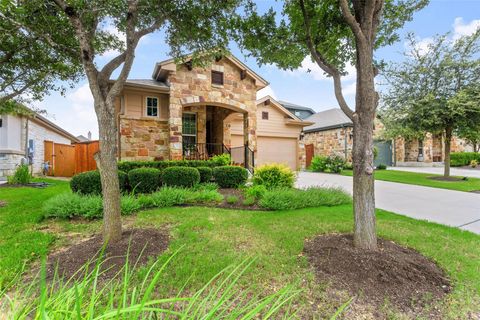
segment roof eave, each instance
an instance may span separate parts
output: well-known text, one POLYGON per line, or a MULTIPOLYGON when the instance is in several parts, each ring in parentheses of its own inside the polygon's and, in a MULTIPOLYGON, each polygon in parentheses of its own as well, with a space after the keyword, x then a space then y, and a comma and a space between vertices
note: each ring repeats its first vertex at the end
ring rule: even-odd
POLYGON ((344 128, 349 127, 353 127, 353 124, 351 123, 344 123, 342 124, 327 126, 319 128, 315 128, 304 130, 304 133, 311 133, 315 132, 326 131, 334 129, 344 128))

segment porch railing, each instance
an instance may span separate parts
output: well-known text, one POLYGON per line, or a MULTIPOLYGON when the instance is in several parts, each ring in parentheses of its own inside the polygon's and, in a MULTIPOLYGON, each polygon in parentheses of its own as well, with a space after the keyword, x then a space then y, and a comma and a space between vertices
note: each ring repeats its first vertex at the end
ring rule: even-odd
POLYGON ((223 144, 213 143, 201 143, 189 144, 183 143, 183 155, 184 159, 189 160, 207 160, 215 155, 219 155, 225 153, 230 154, 230 149, 223 144))
POLYGON ((197 143, 193 144, 185 143, 183 145, 183 158, 186 160, 207 160, 212 157, 216 155, 225 154, 223 153, 230 154, 233 164, 243 166, 247 169, 253 174, 255 164, 254 161, 254 152, 250 147, 246 146, 235 147, 229 148, 223 144, 213 143, 197 143))

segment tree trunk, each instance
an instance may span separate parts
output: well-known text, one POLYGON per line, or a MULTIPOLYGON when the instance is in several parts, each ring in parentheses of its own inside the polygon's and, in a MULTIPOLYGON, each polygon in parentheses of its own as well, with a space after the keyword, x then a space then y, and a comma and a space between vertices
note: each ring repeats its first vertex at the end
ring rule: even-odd
POLYGON ((445 150, 444 155, 445 153, 444 162, 444 177, 449 177, 450 175, 450 158, 451 146, 452 134, 453 130, 450 126, 445 129, 445 150))
POLYGON ((374 85, 374 73, 373 62, 369 52, 359 52, 363 49, 357 47, 357 80, 356 103, 356 109, 353 119, 354 126, 353 153, 353 200, 355 225, 354 234, 354 245, 358 248, 373 250, 377 250, 377 244, 375 220, 375 204, 373 166, 374 155, 373 150, 373 132, 375 113, 377 102, 377 95, 374 85))
POLYGON ((122 230, 121 223, 120 191, 119 186, 117 160, 117 150, 118 146, 117 131, 117 127, 114 103, 113 101, 102 101, 97 103, 97 99, 95 99, 95 109, 97 116, 99 128, 99 151, 95 157, 100 174, 101 180, 103 199, 103 233, 104 241, 114 242, 121 239, 122 230))

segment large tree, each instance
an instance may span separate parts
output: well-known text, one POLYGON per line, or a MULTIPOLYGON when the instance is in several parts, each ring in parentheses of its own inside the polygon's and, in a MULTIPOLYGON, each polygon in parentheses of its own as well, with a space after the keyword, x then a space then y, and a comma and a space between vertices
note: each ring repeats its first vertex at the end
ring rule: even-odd
POLYGON ((58 32, 50 35, 45 32, 53 26, 38 24, 31 28, 22 22, 28 19, 30 24, 35 24, 38 17, 32 7, 15 5, 14 1, 0 1, 0 113, 18 112, 23 113, 28 110, 20 106, 29 100, 39 100, 47 93, 52 90, 65 90, 64 81, 68 80, 74 82, 81 74, 81 66, 79 58, 72 46, 75 45, 71 30, 65 27, 65 21, 57 20, 50 21, 58 32))
POLYGON ((463 102, 471 91, 460 92, 474 86, 478 86, 480 79, 480 60, 477 56, 480 52, 480 29, 473 34, 453 40, 447 35, 435 37, 427 46, 421 45, 413 34, 408 35, 408 49, 404 54, 404 61, 397 63, 392 63, 386 68, 384 73, 388 87, 382 98, 382 117, 390 124, 389 129, 400 133, 404 132, 424 134, 428 132, 433 133, 442 133, 444 137, 444 152, 445 156, 444 177, 450 176, 450 154, 452 137, 455 131, 468 128, 474 128, 480 121, 479 104, 457 103, 459 93, 463 102))
POLYGON ((272 63, 281 68, 288 69, 298 68, 306 57, 310 57, 325 73, 333 79, 335 96, 341 109, 352 121, 354 126, 353 151, 353 167, 354 171, 353 184, 354 216, 355 223, 354 232, 354 243, 358 248, 377 249, 377 242, 375 226, 375 210, 373 164, 373 127, 378 100, 374 80, 378 72, 375 65, 374 52, 376 48, 393 43, 398 37, 395 31, 411 18, 413 13, 427 4, 428 0, 286 0, 280 16, 272 9, 263 14, 259 13, 254 5, 249 6, 238 21, 239 30, 237 37, 242 47, 247 50, 261 63, 272 63), (342 77, 348 64, 355 65, 357 72, 355 107, 351 108, 347 103, 342 92, 342 77))
POLYGON ((455 132, 460 138, 462 138, 473 147, 473 152, 480 152, 480 83, 475 86, 472 86, 462 90, 453 98, 449 102, 451 107, 456 108, 461 110, 465 110, 465 116, 462 117, 462 121, 458 126, 455 132))
POLYGON ((160 29, 164 32, 172 55, 179 58, 187 52, 200 53, 193 56, 201 56, 205 59, 223 50, 228 44, 228 37, 227 33, 228 21, 238 4, 238 0, 220 1, 172 0, 168 1, 154 0, 53 0, 49 1, 39 0, 31 0, 17 3, 16 9, 34 11, 35 17, 32 22, 26 19, 16 21, 31 30, 40 35, 39 40, 60 45, 65 44, 65 39, 54 35, 65 33, 59 27, 66 28, 71 35, 71 48, 81 63, 94 99, 94 106, 98 121, 99 130, 100 150, 95 156, 101 177, 103 200, 104 223, 103 234, 106 241, 116 241, 121 238, 120 196, 117 170, 118 132, 114 102, 122 90, 129 74, 135 57, 135 50, 141 38, 160 29), (100 67, 96 62, 97 56, 110 47, 116 47, 118 54, 100 67), (107 32, 107 27, 117 29, 117 34, 107 32), (111 80, 112 74, 118 69, 118 76, 111 80), (124 34, 125 42, 121 41, 119 34, 124 34))

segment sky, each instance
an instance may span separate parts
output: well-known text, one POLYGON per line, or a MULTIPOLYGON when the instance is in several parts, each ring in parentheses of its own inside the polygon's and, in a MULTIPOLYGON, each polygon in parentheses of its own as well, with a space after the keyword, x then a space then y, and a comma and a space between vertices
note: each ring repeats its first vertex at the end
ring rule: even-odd
MULTIPOLYGON (((258 66, 254 58, 246 58, 233 42, 229 49, 233 54, 270 83, 268 87, 258 92, 257 98, 269 95, 278 100, 282 100, 309 107, 317 111, 326 110, 338 106, 334 96, 332 80, 324 76, 323 72, 308 58, 304 60, 302 67, 292 71, 281 70, 273 65, 258 66)), ((480 26, 480 0, 431 0, 428 6, 415 14, 412 21, 407 23, 399 32, 401 40, 391 46, 379 49, 375 54, 376 58, 387 61, 400 61, 402 57, 402 52, 406 49, 405 36, 408 32, 414 32, 419 41, 419 45, 426 47, 435 35, 450 32, 450 37, 454 38, 471 33, 480 26)), ((83 80, 79 82, 63 96, 56 92, 52 92, 42 101, 34 102, 35 107, 46 110, 48 118, 72 134, 86 136, 90 130, 94 139, 98 138, 98 130, 96 117, 93 107, 93 101, 87 81, 83 80)), ((163 32, 158 32, 144 37, 140 42, 136 51, 136 57, 129 78, 134 79, 149 79, 156 62, 168 59, 169 47, 165 45, 163 32)), ((343 78, 343 88, 345 97, 350 106, 354 109, 355 85, 355 68, 348 68, 349 74, 343 78)), ((259 8, 264 9, 272 6, 281 11, 281 2, 270 0, 258 1, 259 8)), ((116 55, 112 50, 97 58, 96 62, 101 65, 116 55)))

